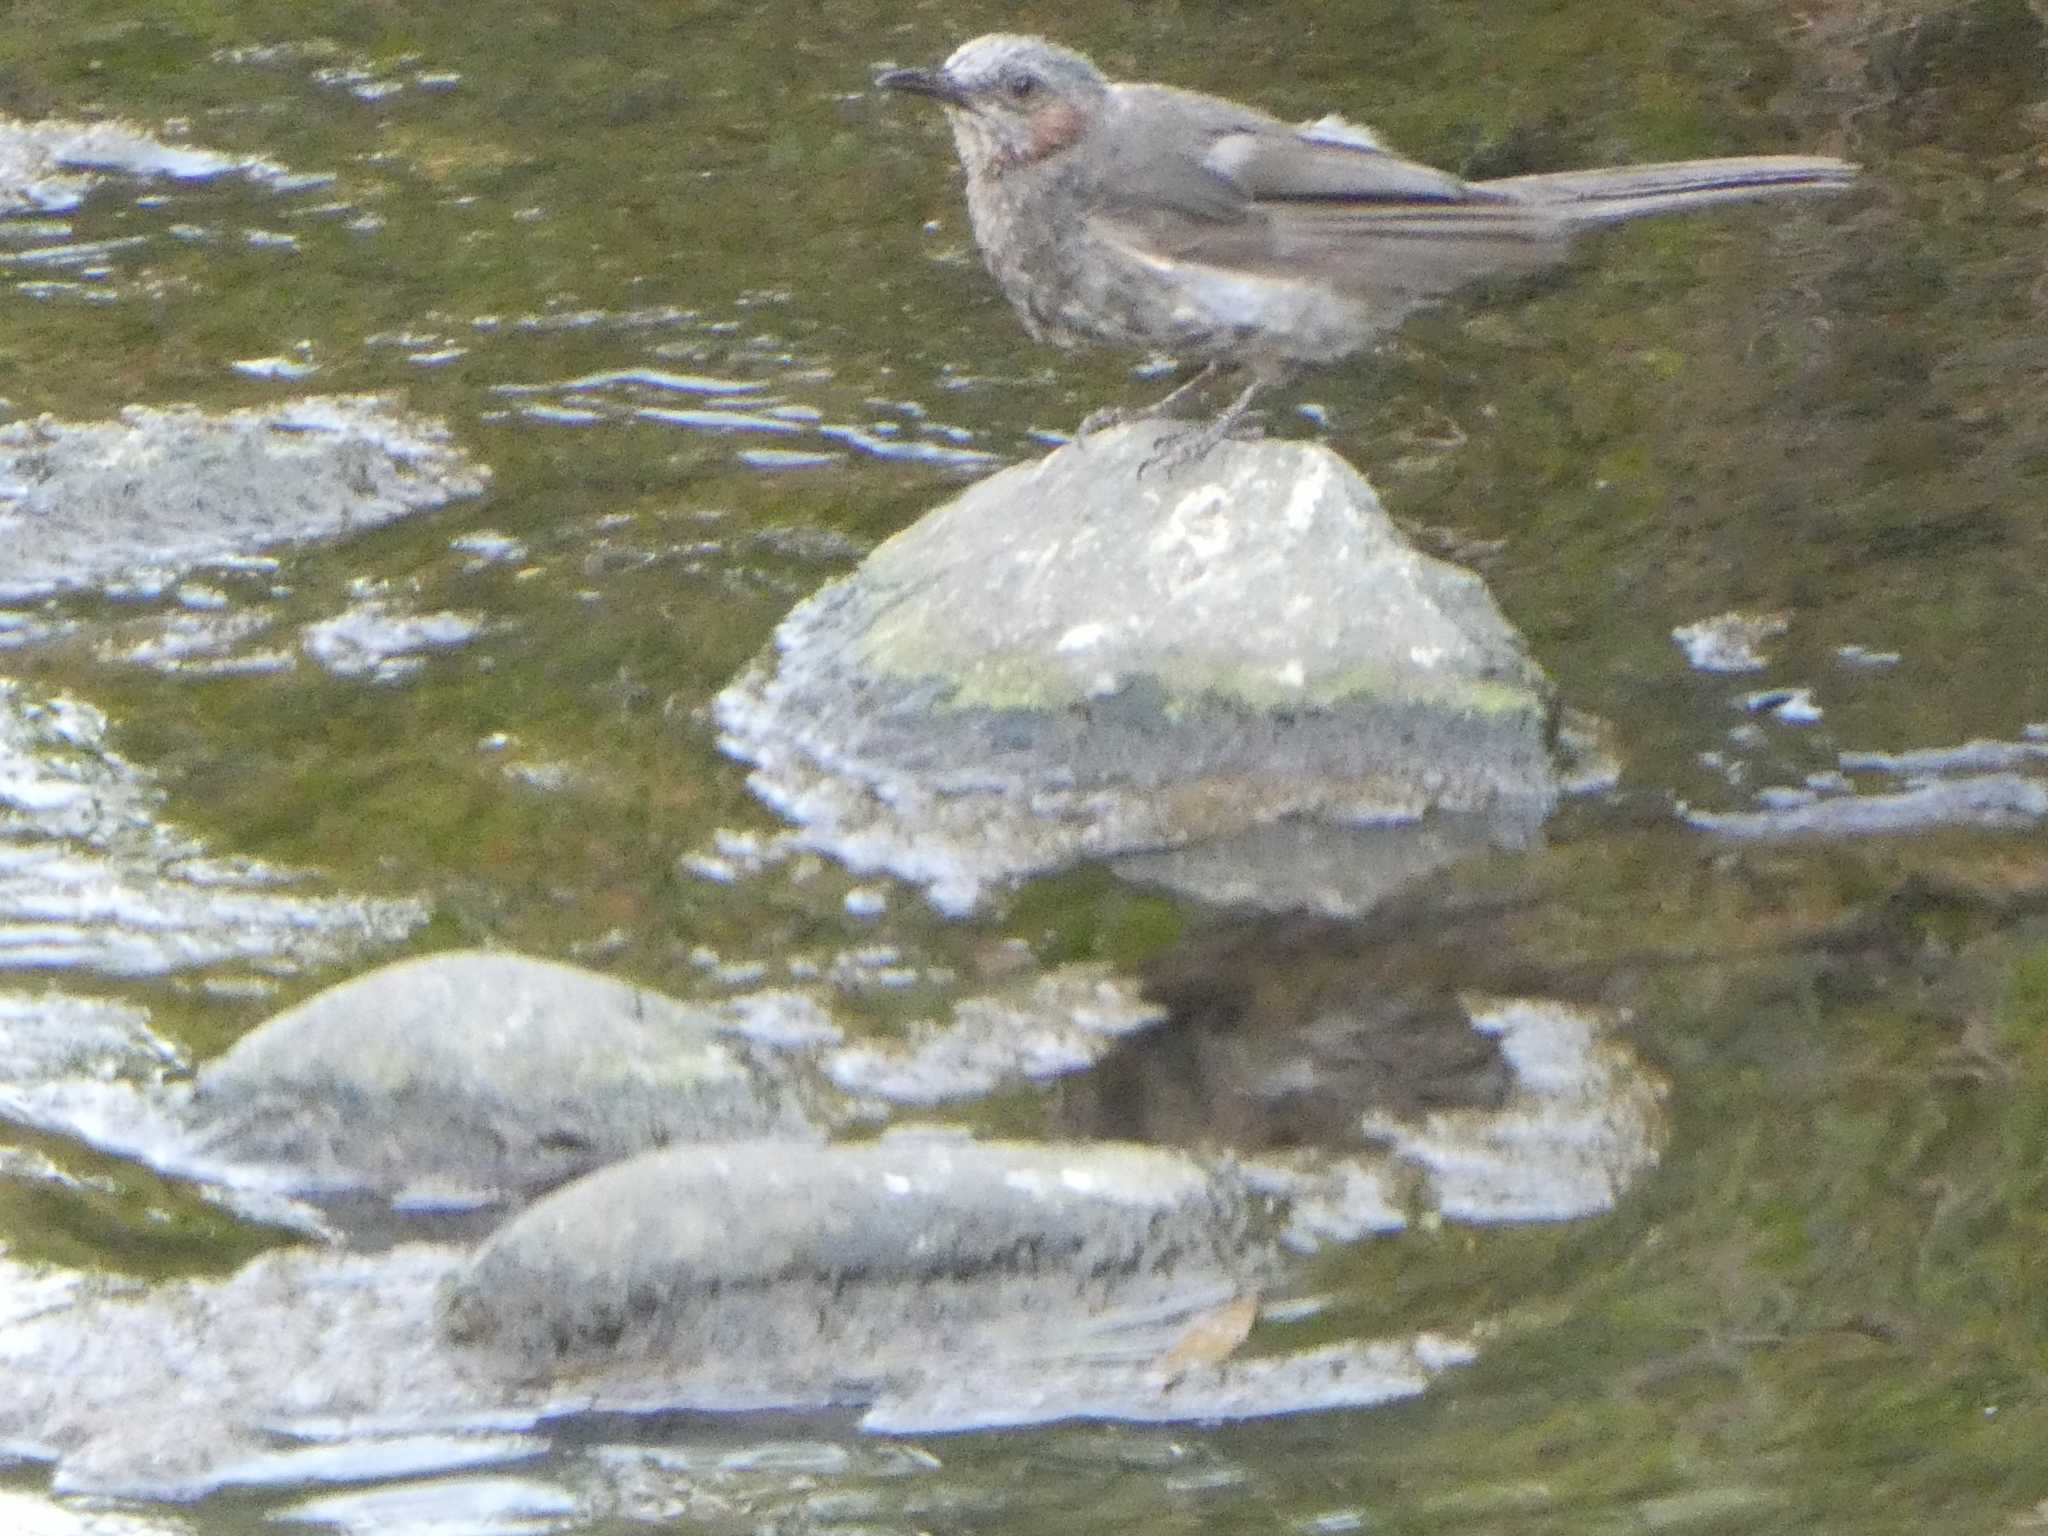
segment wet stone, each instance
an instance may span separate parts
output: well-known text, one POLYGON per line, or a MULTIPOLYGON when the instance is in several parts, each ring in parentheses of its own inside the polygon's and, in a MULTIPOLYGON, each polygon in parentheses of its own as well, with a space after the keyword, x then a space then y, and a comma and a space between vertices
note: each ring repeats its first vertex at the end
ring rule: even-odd
POLYGON ((116 121, 88 122, 56 119, 28 122, 0 117, 0 214, 71 210, 81 202, 100 171, 187 181, 204 180, 238 171, 275 183, 284 175, 282 168, 258 160, 238 159, 199 147, 166 143, 137 126, 116 121))
POLYGON ((358 532, 483 491, 489 473, 455 447, 444 427, 377 396, 304 397, 272 406, 212 414, 192 407, 129 407, 114 421, 75 423, 44 417, 0 427, 0 543, 9 553, 0 581, 0 602, 107 584, 141 569, 154 579, 226 556, 358 532))
MULTIPOLYGON (((842 1032, 812 997, 775 991, 696 1008, 569 965, 462 951, 393 964, 286 1010, 201 1071, 195 1086, 158 1084, 147 1046, 102 1029, 85 1058, 136 1064, 82 1102, 99 1117, 78 1132, 105 1145, 164 1121, 154 1162, 242 1189, 266 1177, 289 1192, 372 1188, 419 1207, 560 1184, 473 1246, 408 1242, 373 1254, 298 1249, 263 1255, 225 1279, 136 1283, 0 1267, 0 1454, 53 1463, 56 1489, 191 1499, 226 1485, 290 1486, 481 1470, 527 1458, 529 1430, 574 1414, 843 1408, 880 1433, 947 1432, 1085 1416, 1151 1422, 1239 1418, 1374 1404, 1415 1394, 1474 1355, 1471 1340, 1433 1334, 1242 1350, 1274 1297, 1283 1320, 1300 1255, 1402 1228, 1420 1211, 1477 1222, 1559 1217, 1605 1209, 1662 1144, 1661 1084, 1608 1036, 1610 1020, 1562 1007, 1505 1003, 1453 1019, 1425 989, 1331 1012, 1337 971, 1306 965, 1296 956, 1315 1074, 1338 1064, 1327 1128, 1354 1149, 1333 1157, 1305 1148, 1253 1162, 1118 1141, 985 1141, 929 1128, 829 1146, 818 1128, 842 1109, 818 1075, 847 1062, 842 1032), (1420 1029, 1423 1081, 1374 1105, 1362 1090, 1400 1064, 1369 1045, 1420 1029)), ((1154 1007, 1098 968, 1078 966, 961 1006, 876 1069, 916 1091, 1035 1078, 1159 1033, 1154 1007)), ((1218 1000, 1225 1014, 1274 1001, 1256 985, 1218 1000)), ((1207 1032, 1184 994, 1167 1000, 1181 1027, 1207 1032)), ((1286 1069, 1253 1074, 1286 1098, 1299 1086, 1286 1069)), ((434 1224, 473 1237, 483 1219, 434 1224)))
POLYGON ((905 1046, 864 1043, 835 1050, 822 1062, 826 1076, 846 1092, 895 1104, 928 1105, 985 1097, 1002 1089, 1079 1072, 1114 1051, 1121 1040, 1153 1027, 1164 1011, 1140 996, 1136 987, 1097 966, 1074 965, 956 1004, 949 1021, 914 1024, 905 1046))
POLYGON ((479 1251, 413 1243, 368 1256, 295 1249, 260 1256, 228 1278, 139 1285, 95 1279, 49 1281, 0 1261, 0 1455, 52 1464, 56 1491, 190 1500, 232 1483, 273 1487, 464 1471, 523 1458, 523 1433, 568 1415, 691 1409, 860 1408, 866 1429, 948 1431, 1085 1416, 1157 1421, 1244 1417, 1382 1402, 1423 1391, 1432 1375, 1472 1359, 1470 1342, 1426 1333, 1404 1340, 1345 1342, 1283 1355, 1227 1358, 1256 1316, 1258 1291, 1276 1275, 1267 1204, 1227 1167, 1153 1149, 898 1137, 842 1149, 773 1141, 652 1153, 564 1188, 510 1223, 479 1251))
MULTIPOLYGON (((754 764, 753 788, 803 829, 799 837, 860 870, 885 870, 924 886, 943 910, 967 911, 987 887, 1091 858, 1142 857, 1142 877, 1213 898, 1356 911, 1384 894, 1368 832, 1458 812, 1486 818, 1489 841, 1524 841, 1556 801, 1550 688, 1476 576, 1409 547, 1358 474, 1327 449, 1290 443, 1228 444, 1174 473, 1140 473, 1167 429, 1145 425, 1108 432, 986 479, 880 547, 853 572, 802 603, 779 627, 774 649, 719 696, 726 750, 754 764), (1356 843, 1303 890, 1293 842, 1258 838, 1284 822, 1356 843)), ((1404 868, 1428 862, 1404 846, 1404 868)))
POLYGON ((1769 663, 1763 646, 1787 633, 1791 618, 1783 613, 1749 613, 1731 611, 1672 629, 1672 638, 1696 670, 1713 673, 1741 673, 1763 670, 1769 663))
POLYGON ((394 964, 328 990, 272 1019, 201 1071, 192 1105, 213 1159, 236 1166, 270 1166, 287 1187, 309 1191, 369 1190, 458 1204, 541 1187, 671 1141, 818 1135, 795 1080, 734 1034, 724 1017, 576 967, 496 953, 450 952, 394 964))
POLYGON ((494 1235, 448 1289, 446 1319, 452 1336, 488 1353, 516 1378, 599 1360, 673 1379, 675 1365, 729 1380, 726 1393, 772 1401, 837 1396, 849 1379, 911 1380, 944 1359, 962 1363, 1056 1349, 1081 1323, 1119 1316, 1127 1323, 1125 1345, 1145 1356, 1163 1353, 1188 1318, 1271 1276, 1275 1250, 1259 1234, 1263 1208, 1238 1180, 1176 1152, 1118 1144, 1030 1144, 900 1135, 874 1143, 831 1147, 771 1142, 655 1152, 577 1182, 520 1214, 494 1235))
POLYGON ((1708 833, 1733 840, 1752 841, 1890 836, 1923 832, 1944 827, 2020 829, 2048 821, 2048 782, 2015 773, 1990 773, 1935 778, 1892 793, 1847 794, 1790 805, 1747 811, 1713 812, 1681 804, 1678 813, 1686 823, 1708 833))

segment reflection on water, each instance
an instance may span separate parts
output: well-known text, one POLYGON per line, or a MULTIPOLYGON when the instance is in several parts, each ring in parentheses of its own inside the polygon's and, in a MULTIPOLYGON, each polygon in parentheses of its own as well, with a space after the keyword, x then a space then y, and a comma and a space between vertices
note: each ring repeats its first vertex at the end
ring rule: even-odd
POLYGON ((426 919, 425 907, 414 901, 367 901, 297 892, 305 876, 251 860, 219 857, 159 818, 163 794, 148 776, 107 748, 105 718, 98 710, 63 696, 41 700, 14 684, 0 682, 0 969, 26 976, 87 972, 107 977, 159 976, 226 965, 259 974, 329 964, 366 944, 397 942, 426 919))
MULTIPOLYGON (((1091 1129, 1268 1150, 1350 1138, 1368 1084, 1426 1116, 1500 1096, 1503 1040, 1468 1028, 1472 995, 1534 993, 1628 1010, 1623 1042, 1672 1079, 1666 1163, 1610 1217, 1559 1229, 1416 1228, 1317 1260, 1325 1304, 1253 1331, 1253 1351, 1493 1320, 1481 1362, 1414 1407, 1221 1431, 1075 1428, 947 1439, 859 1439, 843 1424, 621 1420, 568 1428, 539 1461, 420 1480, 395 1461, 338 1490, 275 1486, 190 1510, 65 1508, 26 1463, 0 1494, 0 1526, 30 1530, 257 1531, 277 1512, 334 1529, 926 1529, 1467 1528, 1996 1529, 2036 1509, 2048 1412, 2037 1221, 2047 1006, 2038 724, 2048 719, 2041 472, 2048 459, 2043 22, 2020 0, 1792 14, 1749 0, 1707 15, 1586 0, 1565 12, 1337 5, 1287 27, 1068 11, 1061 28, 1114 71, 1224 90, 1300 118, 1343 109, 1422 157, 1484 174, 1799 145, 1864 159, 1872 187, 1839 208, 1722 217, 1605 238, 1562 278, 1420 320, 1270 428, 1324 436, 1375 479, 1395 515, 1470 553, 1567 702, 1608 722, 1625 766, 1614 788, 1566 810, 1545 848, 1474 853, 1423 876, 1425 895, 1362 927, 1275 920, 1209 931, 1215 915, 1086 873, 1031 886, 972 923, 942 923, 914 895, 784 851, 701 714, 793 602, 990 463, 1026 457, 1095 406, 1157 394, 1146 359, 1061 357, 1028 345, 973 259, 940 131, 868 98, 874 64, 935 55, 1005 17, 786 6, 341 7, 319 23, 265 0, 219 0, 158 16, 44 6, 0 66, 0 108, 19 118, 132 119, 23 149, 48 163, 0 234, 9 413, 101 421, 128 404, 266 405, 300 393, 398 392, 495 473, 488 497, 247 568, 153 574, 0 612, 0 666, 36 763, 0 785, 15 898, 0 918, 13 991, 178 1062, 214 1054, 276 1007, 404 947, 484 943, 597 964, 685 996, 845 971, 843 995, 880 1040, 1017 971, 1088 959, 1147 974, 1180 1025, 1060 1091, 958 1112, 997 1129, 1062 1116, 1091 1129), (1874 841, 1868 819, 1905 797, 1964 810, 1937 836, 1874 841), (1673 641, 1731 610, 1757 626, 1673 641)), ((60 1137, 0 1131, 0 1246, 126 1274, 227 1265, 247 1249, 197 1203, 60 1137)), ((40 1305, 26 1268, 5 1305, 40 1305)))

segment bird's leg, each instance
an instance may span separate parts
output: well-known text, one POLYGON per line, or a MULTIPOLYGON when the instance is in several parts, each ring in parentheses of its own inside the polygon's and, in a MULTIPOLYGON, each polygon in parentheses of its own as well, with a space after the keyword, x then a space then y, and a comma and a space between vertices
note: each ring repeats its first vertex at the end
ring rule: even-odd
POLYGON ((1255 374, 1251 381, 1232 402, 1204 431, 1213 435, 1213 441, 1219 442, 1232 435, 1247 416, 1251 403, 1257 394, 1273 381, 1262 375, 1255 374))
POLYGON ((1218 360, 1212 359, 1192 376, 1175 387, 1157 402, 1139 413, 1143 417, 1155 417, 1169 414, 1172 408, 1185 397, 1206 386, 1221 371, 1222 363, 1218 360))
POLYGON ((1259 392, 1275 381, 1256 373, 1238 396, 1213 420, 1198 427, 1190 427, 1164 440, 1153 455, 1140 467, 1140 474, 1155 472, 1171 474, 1205 456, 1220 443, 1234 434, 1247 415, 1252 402, 1259 392))
POLYGON ((1116 407, 1106 407, 1090 413, 1080 425, 1077 436, 1083 440, 1097 432, 1119 425, 1164 415, 1184 397, 1207 385, 1221 369, 1220 361, 1211 360, 1188 379, 1175 386, 1167 395, 1152 405, 1134 410, 1116 407))

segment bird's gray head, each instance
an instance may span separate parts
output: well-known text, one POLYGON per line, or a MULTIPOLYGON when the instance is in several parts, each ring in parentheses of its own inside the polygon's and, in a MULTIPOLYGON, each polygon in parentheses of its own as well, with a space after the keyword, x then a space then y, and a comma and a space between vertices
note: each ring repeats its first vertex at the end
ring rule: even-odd
POLYGON ((896 69, 879 76, 878 86, 930 96, 945 105, 961 160, 971 175, 996 172, 1049 158, 1076 143, 1104 110, 1110 87, 1100 71, 1084 56, 1035 36, 990 33, 961 45, 938 70, 896 69))

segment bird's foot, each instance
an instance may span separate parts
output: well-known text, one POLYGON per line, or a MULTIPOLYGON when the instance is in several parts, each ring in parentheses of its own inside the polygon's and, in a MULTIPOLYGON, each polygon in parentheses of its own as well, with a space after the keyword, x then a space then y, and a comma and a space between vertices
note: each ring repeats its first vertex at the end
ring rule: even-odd
POLYGON ((1135 408, 1106 407, 1090 413, 1081 423, 1076 434, 1076 440, 1084 442, 1090 437, 1100 432, 1141 421, 1170 416, 1178 405, 1205 387, 1220 371, 1222 365, 1213 361, 1206 364, 1191 377, 1152 405, 1135 408))
POLYGON ((1204 457, 1223 441, 1243 435, 1256 439, 1263 436, 1263 425, 1249 409, 1252 400, 1262 387, 1263 381, 1256 379, 1218 416, 1206 424, 1175 433, 1164 439, 1138 470, 1141 476, 1148 473, 1173 474, 1204 457))
POLYGON ((1161 438, 1154 451, 1139 467, 1139 475, 1170 476, 1198 462, 1224 441, 1259 441, 1265 436, 1264 423, 1254 414, 1226 413, 1206 423, 1181 425, 1161 438))
POLYGON ((1141 418, 1143 413, 1135 413, 1120 407, 1104 407, 1091 412, 1080 423, 1076 433, 1076 441, 1084 444, 1090 437, 1141 418))

